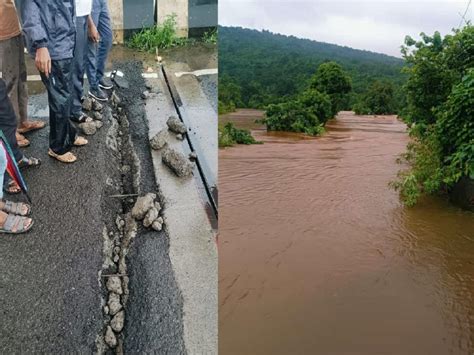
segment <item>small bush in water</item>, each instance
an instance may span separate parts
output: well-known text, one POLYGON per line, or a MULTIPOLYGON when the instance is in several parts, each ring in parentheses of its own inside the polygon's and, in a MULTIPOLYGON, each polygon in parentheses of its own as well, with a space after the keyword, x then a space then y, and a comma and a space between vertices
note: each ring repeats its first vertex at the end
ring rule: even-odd
POLYGON ((256 141, 253 137, 248 130, 240 129, 236 128, 231 122, 228 122, 221 131, 219 129, 219 147, 227 147, 232 146, 236 144, 243 144, 247 145, 254 144, 262 144, 262 142, 256 141))

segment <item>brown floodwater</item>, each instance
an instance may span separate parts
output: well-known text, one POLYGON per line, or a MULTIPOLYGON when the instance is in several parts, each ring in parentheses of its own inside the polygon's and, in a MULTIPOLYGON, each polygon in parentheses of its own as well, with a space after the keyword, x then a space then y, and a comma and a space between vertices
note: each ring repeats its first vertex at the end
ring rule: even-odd
POLYGON ((345 111, 327 125, 327 134, 318 138, 309 138, 298 134, 268 133, 252 121, 261 114, 255 111, 242 111, 222 118, 239 126, 253 127, 253 135, 265 144, 234 147, 219 151, 220 220, 219 225, 219 354, 474 354, 474 214, 457 208, 443 199, 427 198, 413 209, 402 206, 397 195, 388 185, 401 167, 396 162, 397 156, 404 151, 408 140, 405 125, 392 116, 357 116, 345 111))

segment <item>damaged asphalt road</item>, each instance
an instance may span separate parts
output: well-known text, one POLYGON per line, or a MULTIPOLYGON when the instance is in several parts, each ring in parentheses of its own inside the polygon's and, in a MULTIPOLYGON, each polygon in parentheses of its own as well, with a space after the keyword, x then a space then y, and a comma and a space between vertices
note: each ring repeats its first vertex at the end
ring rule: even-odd
MULTIPOLYGON (((79 161, 69 166, 47 157, 49 127, 28 135, 33 144, 24 153, 42 159, 42 166, 24 172, 33 203, 34 228, 27 234, 18 236, 0 235, 0 353, 91 353, 97 351, 96 339, 105 332, 102 308, 106 292, 99 274, 103 263, 103 233, 104 225, 113 230, 116 217, 128 207, 119 200, 106 197, 118 190, 121 162, 114 160, 106 145, 106 135, 111 123, 107 123, 93 136, 88 137, 89 146, 74 149, 79 161)), ((147 230, 140 226, 136 237, 132 242, 127 259, 129 282, 129 296, 126 308, 124 352, 152 352, 180 354, 186 352, 183 340, 182 299, 173 272, 168 254, 169 240, 166 233, 147 230)), ((130 89, 120 93, 130 123, 131 141, 140 162, 140 194, 156 191, 148 140, 148 130, 141 100, 137 99, 144 88, 144 82, 140 75, 142 70, 141 63, 119 63, 130 84, 130 89)), ((31 98, 30 103, 33 112, 44 114, 47 103, 45 93, 31 98)))
MULTIPOLYGON (((32 142, 32 146, 26 149, 24 154, 42 159, 41 167, 24 172, 32 200, 34 227, 28 234, 16 236, 0 235, 0 353, 20 352, 24 353, 81 352, 91 352, 95 350, 95 340, 101 328, 100 297, 101 290, 97 279, 102 262, 102 242, 101 233, 104 215, 101 209, 102 190, 106 179, 106 173, 103 168, 104 156, 104 130, 91 138, 89 146, 74 150, 79 158, 76 164, 65 165, 47 156, 49 127, 42 130, 28 135, 32 142)), ((31 100, 41 106, 46 107, 46 95, 31 100)), ((5 193, 5 198, 11 198, 5 193)))

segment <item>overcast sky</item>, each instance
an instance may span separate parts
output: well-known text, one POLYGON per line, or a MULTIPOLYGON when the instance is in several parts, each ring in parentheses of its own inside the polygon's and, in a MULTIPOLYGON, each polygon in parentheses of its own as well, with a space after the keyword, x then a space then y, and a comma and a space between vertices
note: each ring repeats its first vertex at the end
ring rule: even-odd
MULTIPOLYGON (((389 0, 367 1, 347 0, 343 1, 315 0, 219 0, 219 24, 226 26, 238 26, 255 29, 266 29, 274 32, 362 49, 389 54, 400 57, 400 46, 407 34, 416 38, 421 31, 431 35, 436 29, 443 35, 458 27, 469 0, 427 0, 399 1, 389 0)), ((472 21, 474 12, 474 0, 465 16, 472 21)))

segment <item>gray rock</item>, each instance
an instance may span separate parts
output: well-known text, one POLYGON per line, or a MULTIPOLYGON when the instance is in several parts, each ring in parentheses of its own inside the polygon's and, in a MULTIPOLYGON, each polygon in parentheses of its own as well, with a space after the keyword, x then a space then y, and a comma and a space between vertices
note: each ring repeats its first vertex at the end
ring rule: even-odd
POLYGON ((141 96, 143 98, 141 99, 146 99, 150 96, 150 92, 147 90, 143 92, 141 96))
POLYGON ((112 103, 116 105, 120 104, 121 103, 121 99, 119 97, 116 93, 115 90, 112 94, 111 99, 112 103))
POLYGON ((178 118, 174 116, 170 116, 167 122, 169 129, 170 130, 175 133, 179 134, 183 134, 187 132, 187 129, 185 125, 178 118))
POLYGON ((188 156, 190 161, 194 161, 193 162, 197 160, 197 153, 195 152, 190 152, 188 156))
POLYGON ((147 89, 147 90, 151 91, 153 88, 153 87, 150 83, 146 83, 145 86, 147 89))
POLYGON ((150 209, 155 206, 154 205, 154 201, 156 198, 156 194, 150 193, 149 193, 144 196, 138 198, 133 208, 132 209, 132 217, 138 220, 142 220, 150 209))
POLYGON ((101 121, 95 121, 93 122, 96 127, 96 129, 99 129, 103 127, 103 122, 101 121))
POLYGON ((152 229, 156 231, 161 231, 163 227, 162 223, 159 223, 158 220, 155 220, 152 224, 152 229))
POLYGON ((160 203, 155 201, 154 206, 158 211, 159 212, 160 212, 162 208, 161 207, 160 203))
POLYGON ((104 314, 108 315, 109 313, 109 307, 108 306, 104 306, 103 310, 104 312, 104 314))
POLYGON ((104 338, 106 344, 111 348, 115 348, 117 345, 117 339, 111 327, 109 326, 107 326, 106 332, 104 338))
POLYGON ((103 120, 103 116, 102 113, 98 112, 93 112, 92 117, 92 118, 98 121, 102 121, 103 120))
POLYGON ((121 230, 124 224, 122 224, 123 220, 120 216, 117 216, 116 219, 115 223, 117 228, 120 230, 121 230))
POLYGON ((86 97, 83 101, 82 104, 82 106, 83 110, 87 111, 91 111, 93 106, 93 102, 91 98, 86 97))
POLYGON ((122 287, 121 280, 118 276, 111 276, 113 277, 109 277, 106 286, 108 290, 109 291, 115 293, 119 295, 122 295, 123 293, 122 287))
POLYGON ((112 316, 119 312, 122 308, 122 304, 120 302, 120 297, 118 294, 114 293, 110 293, 109 296, 108 302, 107 304, 109 308, 109 312, 112 316))
POLYGON ((167 166, 179 177, 187 177, 192 176, 193 166, 185 156, 181 153, 169 148, 168 148, 163 151, 162 158, 163 163, 167 166))
POLYGON ((176 138, 181 141, 184 140, 184 136, 182 134, 178 134, 177 133, 176 138))
POLYGON ((103 109, 103 105, 96 100, 93 100, 92 103, 92 109, 95 111, 101 111, 103 109))
POLYGON ((167 145, 167 140, 169 136, 168 132, 165 130, 163 130, 159 132, 150 140, 150 145, 152 149, 156 150, 160 150, 161 149, 167 145))
POLYGON ((122 170, 122 174, 123 172, 124 174, 130 172, 131 168, 129 165, 124 165, 121 170, 122 170))
POLYGON ((123 279, 124 290, 124 294, 127 295, 129 294, 129 286, 128 288, 129 282, 129 278, 128 276, 124 276, 123 279))
POLYGON ((154 221, 158 218, 159 212, 155 207, 152 207, 147 213, 143 221, 143 225, 147 228, 151 226, 154 221))
POLYGON ((97 132, 97 128, 94 122, 87 122, 79 124, 79 126, 86 135, 93 135, 97 132))
POLYGON ((123 310, 119 312, 112 318, 112 319, 110 323, 111 328, 116 332, 121 332, 124 326, 125 314, 123 310))
POLYGON ((156 220, 156 222, 161 223, 159 224, 164 224, 164 221, 162 217, 158 217, 156 220))

